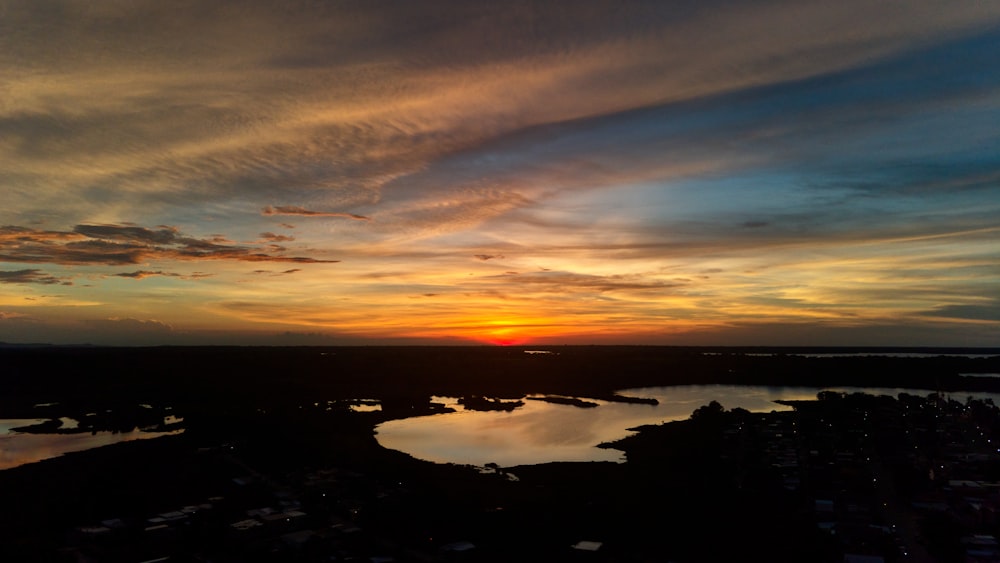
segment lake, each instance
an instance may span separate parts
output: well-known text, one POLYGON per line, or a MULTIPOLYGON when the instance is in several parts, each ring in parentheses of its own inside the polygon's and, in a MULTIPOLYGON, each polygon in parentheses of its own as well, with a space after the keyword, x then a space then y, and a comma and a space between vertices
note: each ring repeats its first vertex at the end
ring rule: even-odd
MULTIPOLYGON (((400 451, 419 459, 435 462, 482 466, 492 462, 504 467, 562 461, 624 461, 622 451, 595 447, 600 443, 613 441, 631 434, 628 429, 644 425, 687 419, 694 410, 715 400, 728 409, 739 407, 755 412, 792 410, 774 400, 813 400, 821 389, 810 387, 778 387, 722 385, 688 385, 623 390, 620 395, 658 399, 659 405, 623 403, 586 399, 599 405, 593 409, 526 399, 523 406, 509 412, 465 410, 456 398, 436 397, 432 399, 453 408, 456 412, 388 421, 376 427, 378 442, 384 447, 400 451)), ((840 387, 829 390, 852 393, 859 392, 896 396, 901 392, 924 396, 932 392, 927 390, 840 387)), ((991 398, 1000 405, 1000 396, 995 394, 955 392, 952 397, 963 402, 966 397, 991 398)))
MULTIPOLYGON (((148 432, 139 430, 115 433, 106 431, 69 433, 29 433, 15 432, 10 429, 41 423, 49 419, 0 419, 0 470, 6 469, 55 457, 66 453, 86 450, 116 443, 150 438, 181 433, 183 429, 166 432, 148 432)), ((77 427, 77 420, 61 417, 63 430, 77 427)), ((165 423, 178 422, 179 418, 171 417, 165 423)))

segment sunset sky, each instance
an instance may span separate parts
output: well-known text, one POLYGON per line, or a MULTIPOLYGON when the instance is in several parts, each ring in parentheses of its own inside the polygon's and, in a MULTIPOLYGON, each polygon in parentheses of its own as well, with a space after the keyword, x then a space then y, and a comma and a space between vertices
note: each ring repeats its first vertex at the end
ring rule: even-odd
POLYGON ((0 0, 0 341, 113 344, 683 344, 1000 346, 1000 1, 566 1, 95 1, 0 0))

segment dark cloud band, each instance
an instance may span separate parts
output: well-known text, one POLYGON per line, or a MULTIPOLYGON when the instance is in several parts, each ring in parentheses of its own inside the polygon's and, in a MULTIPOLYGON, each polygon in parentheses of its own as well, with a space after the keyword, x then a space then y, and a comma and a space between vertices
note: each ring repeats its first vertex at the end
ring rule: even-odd
POLYGON ((23 270, 5 271, 0 271, 0 283, 7 284, 31 284, 52 285, 57 284, 68 285, 72 285, 72 282, 63 281, 59 278, 49 275, 37 269, 21 269, 23 270))
POLYGON ((132 226, 114 225, 77 225, 71 232, 40 231, 18 226, 0 227, 0 261, 22 263, 47 263, 65 265, 125 265, 168 260, 186 261, 219 260, 254 262, 319 263, 334 263, 339 261, 300 256, 289 256, 271 251, 273 247, 244 246, 217 242, 219 238, 204 239, 182 236, 177 228, 165 227, 155 230, 132 226))
POLYGON ((261 214, 265 216, 284 215, 314 217, 346 218, 364 221, 369 221, 370 217, 356 214, 341 212, 328 212, 309 210, 299 206, 267 206, 262 209, 261 214))

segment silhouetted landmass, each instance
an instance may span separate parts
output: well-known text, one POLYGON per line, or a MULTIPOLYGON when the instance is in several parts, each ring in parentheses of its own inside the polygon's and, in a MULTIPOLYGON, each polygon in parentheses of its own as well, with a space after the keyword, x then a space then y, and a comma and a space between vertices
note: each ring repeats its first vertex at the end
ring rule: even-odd
POLYGON ((574 397, 554 396, 543 396, 539 397, 527 397, 527 399, 564 405, 568 405, 580 408, 594 408, 600 406, 598 402, 588 401, 574 397))
POLYGON ((612 402, 631 404, 641 404, 652 405, 654 406, 659 404, 659 400, 654 398, 642 397, 635 397, 625 396, 614 393, 614 394, 602 396, 596 396, 593 398, 601 399, 612 402))
POLYGON ((172 407, 162 405, 155 407, 150 404, 140 404, 106 397, 100 406, 107 407, 95 410, 94 405, 77 400, 28 405, 5 411, 7 413, 15 412, 30 413, 29 418, 48 419, 40 423, 13 428, 15 432, 41 434, 75 434, 99 432, 130 432, 137 429, 149 431, 166 431, 176 428, 177 424, 164 422, 167 417, 174 415, 172 407), (69 418, 77 421, 77 426, 69 428, 65 427, 61 418, 69 418))
MULTIPOLYGON (((964 403, 906 395, 884 398, 825 395, 821 401, 794 403, 795 412, 757 415, 715 404, 698 408, 687 422, 640 428, 638 434, 612 446, 625 451, 628 463, 560 463, 495 469, 487 474, 473 468, 427 463, 379 446, 372 428, 387 420, 444 412, 431 396, 451 396, 483 408, 512 405, 529 395, 640 401, 616 395, 617 390, 648 386, 719 383, 812 386, 898 387, 931 391, 1000 391, 1000 350, 966 350, 994 357, 892 357, 873 351, 870 356, 806 357, 801 349, 722 349, 638 347, 560 347, 557 354, 526 354, 518 348, 55 348, 0 349, 0 418, 74 418, 94 431, 141 427, 170 415, 183 419, 183 434, 89 450, 1 471, 0 558, 5 561, 142 561, 166 557, 181 561, 318 561, 385 556, 397 561, 676 560, 842 561, 844 554, 864 550, 902 561, 895 535, 881 532, 882 522, 913 521, 902 542, 918 538, 937 561, 963 560, 968 536, 996 534, 997 518, 963 516, 970 493, 946 490, 951 480, 1000 481, 1000 463, 979 447, 999 440, 996 408, 981 402, 964 403), (872 472, 891 477, 890 485, 866 486, 872 472), (823 529, 828 516, 839 526, 836 539, 823 529), (947 510, 913 508, 912 501, 947 510)), ((37 431, 60 431, 49 421, 37 431)))
MULTIPOLYGON (((522 349, 510 347, 446 347, 268 348, 204 347, 0 349, 4 385, 17 404, 33 396, 48 398, 61 393, 67 397, 140 396, 161 404, 212 403, 221 406, 253 403, 265 389, 271 401, 294 400, 301 394, 316 393, 326 397, 396 399, 417 395, 482 396, 516 399, 526 394, 565 394, 581 397, 611 396, 616 390, 634 387, 709 383, 818 386, 873 386, 952 390, 994 390, 999 383, 992 378, 968 378, 959 373, 1000 373, 1000 349, 972 349, 965 352, 996 355, 988 358, 945 356, 910 358, 877 355, 901 350, 871 350, 871 356, 806 357, 798 354, 817 352, 813 349, 724 349, 614 346, 610 347, 559 347, 559 354, 529 355, 522 349)), ((836 348, 817 350, 829 353, 854 351, 836 348)), ((934 353, 943 350, 915 349, 909 352, 934 353)))
POLYGON ((485 411, 512 411, 524 405, 524 402, 520 400, 506 400, 475 395, 469 395, 458 399, 458 403, 468 410, 485 411))

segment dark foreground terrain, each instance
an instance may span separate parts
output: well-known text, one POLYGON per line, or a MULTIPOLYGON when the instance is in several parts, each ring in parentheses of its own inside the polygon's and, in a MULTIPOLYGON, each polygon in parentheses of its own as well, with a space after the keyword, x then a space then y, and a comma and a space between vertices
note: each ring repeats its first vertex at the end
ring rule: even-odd
POLYGON ((730 561, 1000 561, 995 538, 1000 534, 1000 411, 989 402, 967 400, 961 391, 1000 391, 1000 357, 805 357, 788 350, 716 350, 643 347, 570 347, 531 355, 518 348, 304 348, 0 349, 0 418, 73 418, 82 424, 68 431, 53 423, 32 429, 38 432, 121 431, 155 427, 165 414, 180 420, 184 433, 85 451, 0 471, 0 561, 730 561), (643 428, 635 435, 609 446, 626 451, 627 463, 572 463, 480 468, 432 464, 378 446, 372 428, 382 421, 436 412, 431 395, 462 397, 466 408, 511 410, 530 393, 577 397, 580 409, 623 388, 692 383, 897 387, 927 390, 893 397, 823 393, 820 400, 795 403, 793 412, 756 414, 711 403, 696 410, 688 421, 643 428), (355 412, 362 403, 382 410, 355 412))

